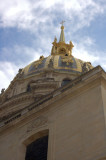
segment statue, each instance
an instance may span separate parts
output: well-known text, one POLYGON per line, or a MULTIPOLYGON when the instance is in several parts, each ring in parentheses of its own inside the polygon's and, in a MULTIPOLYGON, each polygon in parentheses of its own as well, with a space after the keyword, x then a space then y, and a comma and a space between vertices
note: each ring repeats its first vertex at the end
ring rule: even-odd
POLYGON ((1 94, 3 94, 5 92, 5 88, 2 88, 1 90, 1 94))

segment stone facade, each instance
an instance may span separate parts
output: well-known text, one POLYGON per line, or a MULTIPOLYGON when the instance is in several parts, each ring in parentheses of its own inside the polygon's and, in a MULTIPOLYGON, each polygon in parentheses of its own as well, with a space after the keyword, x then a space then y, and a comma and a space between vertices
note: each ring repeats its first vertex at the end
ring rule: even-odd
POLYGON ((14 113, 8 118, 3 120, 1 124, 0 133, 0 149, 0 156, 2 160, 10 159, 25 160, 26 146, 39 137, 49 134, 48 151, 48 160, 69 159, 79 160, 77 159, 86 160, 98 160, 102 157, 106 157, 106 116, 105 118, 106 102, 105 98, 106 96, 106 74, 99 66, 91 71, 79 77, 68 84, 58 89, 47 96, 39 100, 35 103, 25 108, 19 112, 15 114, 14 113))

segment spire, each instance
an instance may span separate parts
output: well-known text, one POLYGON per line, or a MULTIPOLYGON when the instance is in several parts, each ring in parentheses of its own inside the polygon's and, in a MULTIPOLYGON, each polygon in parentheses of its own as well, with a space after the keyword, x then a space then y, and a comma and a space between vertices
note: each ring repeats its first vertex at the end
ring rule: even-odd
POLYGON ((59 42, 65 42, 64 29, 63 23, 66 21, 62 21, 61 24, 62 24, 61 29, 60 39, 59 42))
POLYGON ((57 38, 55 36, 54 41, 52 44, 53 44, 51 52, 51 55, 55 55, 68 56, 66 55, 71 56, 72 56, 72 49, 74 46, 72 42, 70 40, 70 43, 68 44, 65 43, 64 28, 63 23, 66 21, 62 21, 61 24, 62 24, 61 27, 61 31, 60 38, 59 42, 57 42, 57 38))

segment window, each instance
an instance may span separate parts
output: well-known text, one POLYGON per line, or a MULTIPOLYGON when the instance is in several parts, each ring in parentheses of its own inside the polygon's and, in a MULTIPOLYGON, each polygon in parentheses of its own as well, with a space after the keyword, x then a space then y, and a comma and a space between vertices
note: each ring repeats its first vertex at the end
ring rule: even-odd
POLYGON ((63 86, 69 83, 70 82, 72 81, 69 79, 64 79, 61 84, 61 86, 63 86))
POLYGON ((25 160, 47 160, 47 156, 48 146, 48 136, 43 136, 45 137, 42 137, 36 140, 27 146, 26 155, 25 160))
POLYGON ((30 92, 31 91, 30 84, 27 86, 27 92, 30 92))

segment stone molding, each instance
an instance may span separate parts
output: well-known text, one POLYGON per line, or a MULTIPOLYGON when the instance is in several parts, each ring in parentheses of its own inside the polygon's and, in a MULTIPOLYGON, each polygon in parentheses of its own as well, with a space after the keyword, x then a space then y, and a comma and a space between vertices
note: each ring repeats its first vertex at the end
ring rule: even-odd
POLYGON ((3 107, 8 107, 9 105, 9 107, 15 104, 18 104, 22 102, 27 100, 28 99, 32 99, 33 97, 32 93, 26 92, 19 94, 14 96, 14 97, 8 99, 3 103, 0 105, 0 109, 4 108, 3 109, 5 108, 3 107))

